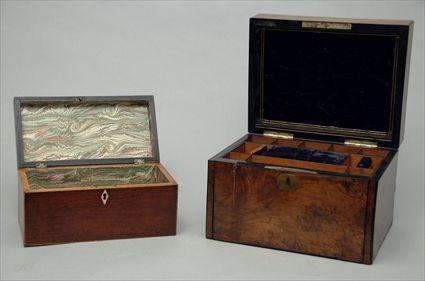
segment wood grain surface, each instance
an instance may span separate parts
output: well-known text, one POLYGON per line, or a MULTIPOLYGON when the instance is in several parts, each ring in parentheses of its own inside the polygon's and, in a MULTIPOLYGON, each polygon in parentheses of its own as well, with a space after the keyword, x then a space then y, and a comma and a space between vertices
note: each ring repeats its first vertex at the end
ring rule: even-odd
POLYGON ((25 246, 32 246, 87 241, 172 235, 176 235, 177 211, 178 186, 160 164, 159 167, 171 182, 161 185, 155 184, 151 186, 147 185, 122 187, 98 188, 84 188, 41 190, 36 192, 27 190, 23 170, 20 170, 20 216, 25 246), (101 197, 105 189, 108 194, 107 204, 103 204, 101 197))
POLYGON ((283 189, 279 187, 277 178, 283 171, 268 169, 256 166, 247 166, 221 162, 209 161, 214 176, 209 179, 208 202, 208 213, 214 220, 207 225, 207 237, 219 240, 279 249, 328 257, 357 262, 363 262, 364 255, 366 211, 368 196, 368 179, 343 177, 303 173, 293 173, 297 179, 298 185, 296 190, 283 189))

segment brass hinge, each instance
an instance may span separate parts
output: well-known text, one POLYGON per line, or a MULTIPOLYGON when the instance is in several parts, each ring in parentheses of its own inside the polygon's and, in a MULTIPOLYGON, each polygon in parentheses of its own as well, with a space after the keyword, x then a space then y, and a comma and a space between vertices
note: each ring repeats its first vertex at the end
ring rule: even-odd
POLYGON ((40 169, 47 168, 47 164, 45 163, 36 163, 35 166, 35 168, 40 169))
POLYGON ((372 148, 377 148, 378 146, 379 145, 375 142, 369 141, 360 140, 348 139, 344 141, 344 144, 347 145, 359 147, 372 148))
POLYGON ((134 164, 136 165, 140 165, 145 164, 145 160, 143 159, 134 159, 134 164))
POLYGON ((280 132, 268 131, 264 131, 263 134, 263 136, 268 137, 284 139, 293 139, 293 135, 292 133, 280 132))

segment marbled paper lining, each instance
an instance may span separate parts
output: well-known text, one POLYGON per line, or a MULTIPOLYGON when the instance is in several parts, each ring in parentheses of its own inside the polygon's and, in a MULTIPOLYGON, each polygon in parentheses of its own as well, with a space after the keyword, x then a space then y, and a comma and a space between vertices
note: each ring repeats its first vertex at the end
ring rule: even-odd
POLYGON ((88 159, 134 158, 153 157, 149 110, 146 105, 126 102, 118 103, 100 103, 71 105, 62 103, 23 105, 21 108, 24 161, 29 162, 88 159))
POLYGON ((85 187, 108 186, 135 184, 165 183, 169 182, 165 176, 156 165, 148 165, 144 166, 103 167, 91 168, 84 167, 80 168, 52 169, 44 169, 30 170, 26 171, 29 187, 31 189, 85 187))

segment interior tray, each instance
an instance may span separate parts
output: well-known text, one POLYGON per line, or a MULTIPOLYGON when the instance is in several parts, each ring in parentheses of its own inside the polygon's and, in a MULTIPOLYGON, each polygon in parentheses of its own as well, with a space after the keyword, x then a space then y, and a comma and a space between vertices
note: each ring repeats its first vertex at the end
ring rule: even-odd
POLYGON ((344 174, 364 176, 370 176, 374 174, 384 159, 388 154, 388 150, 377 148, 364 148, 346 145, 312 141, 280 139, 255 135, 251 135, 238 146, 224 157, 238 161, 242 161, 295 168, 312 170, 334 172, 344 174), (370 166, 366 167, 359 167, 359 162, 365 157, 370 161, 370 166))

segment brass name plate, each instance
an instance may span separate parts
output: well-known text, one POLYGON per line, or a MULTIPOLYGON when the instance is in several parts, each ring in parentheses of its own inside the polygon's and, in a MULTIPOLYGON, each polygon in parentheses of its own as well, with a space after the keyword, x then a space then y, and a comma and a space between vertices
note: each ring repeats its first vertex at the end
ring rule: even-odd
POLYGON ((302 27, 305 28, 327 29, 334 29, 351 30, 352 26, 350 23, 346 23, 328 22, 313 22, 303 21, 302 23, 302 27))

